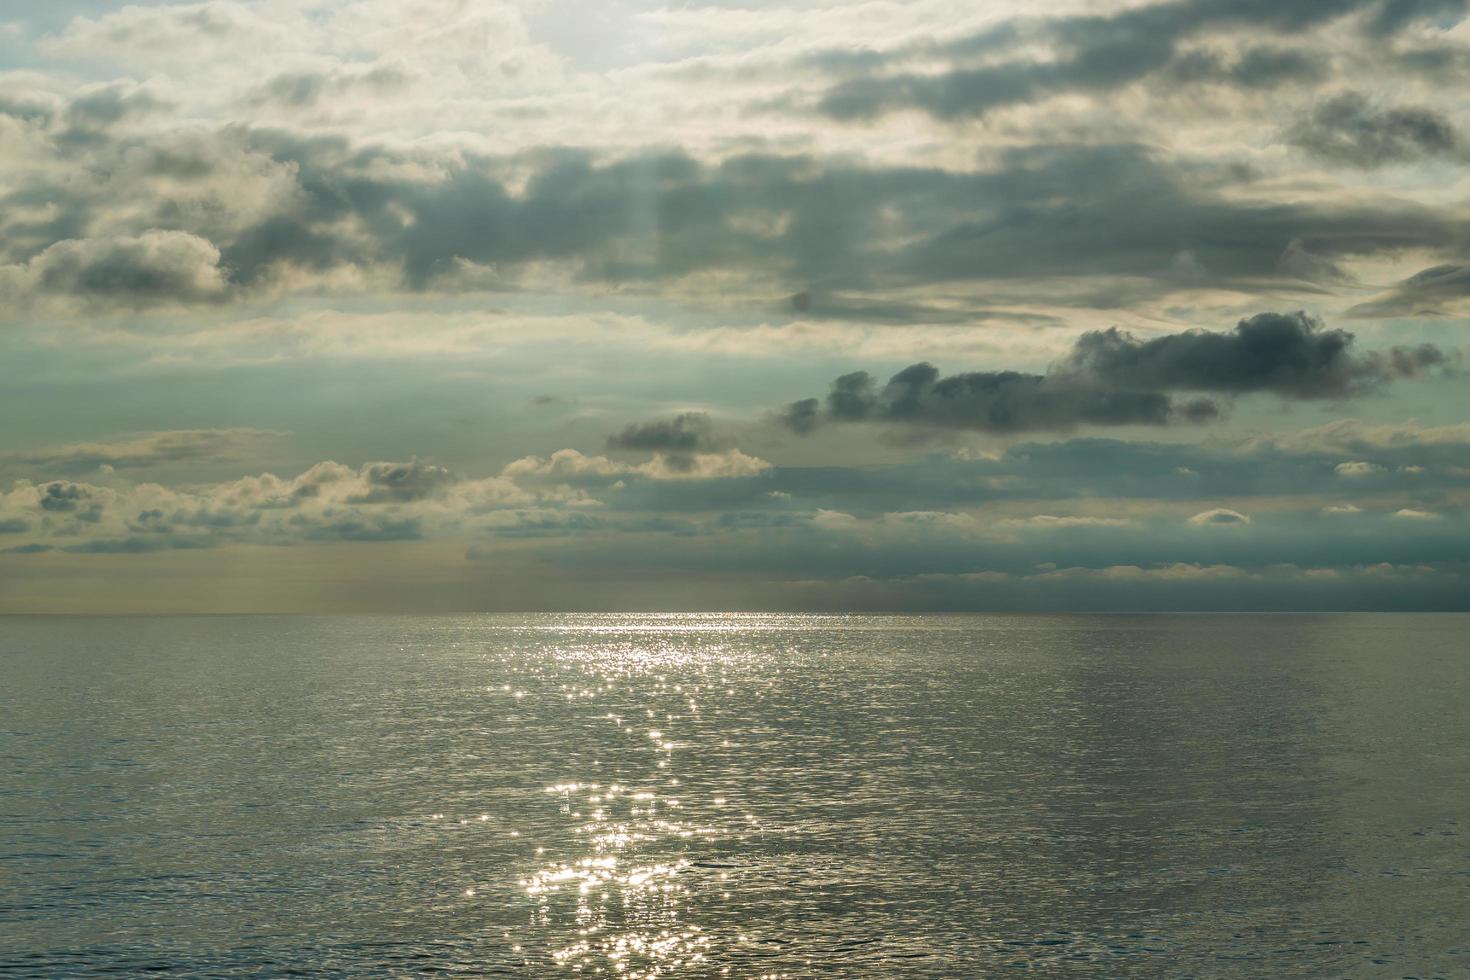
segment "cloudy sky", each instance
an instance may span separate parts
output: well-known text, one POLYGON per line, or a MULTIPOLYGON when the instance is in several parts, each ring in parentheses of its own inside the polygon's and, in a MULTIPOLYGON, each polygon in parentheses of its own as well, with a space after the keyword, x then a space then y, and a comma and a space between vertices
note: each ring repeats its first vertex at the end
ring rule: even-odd
POLYGON ((202 3, 0 0, 0 612, 553 609, 1470 609, 1470 100, 1470 29, 1464 0, 1174 0, 1167 2, 885 0, 681 5, 655 0, 220 0, 202 3))

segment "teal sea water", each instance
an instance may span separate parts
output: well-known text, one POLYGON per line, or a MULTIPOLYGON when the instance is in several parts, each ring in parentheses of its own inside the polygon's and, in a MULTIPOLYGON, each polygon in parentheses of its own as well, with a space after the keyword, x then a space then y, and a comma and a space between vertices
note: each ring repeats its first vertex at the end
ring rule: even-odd
POLYGON ((0 974, 24 976, 271 976, 964 977, 1006 974, 1113 977, 1470 977, 1470 616, 865 617, 725 615, 538 615, 441 617, 0 618, 0 974))

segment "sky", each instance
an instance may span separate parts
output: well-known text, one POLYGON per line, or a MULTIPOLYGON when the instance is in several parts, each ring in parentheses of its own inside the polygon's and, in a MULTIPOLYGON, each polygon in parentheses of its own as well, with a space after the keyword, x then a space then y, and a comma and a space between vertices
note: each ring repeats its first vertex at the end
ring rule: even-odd
POLYGON ((651 0, 209 0, 203 3, 0 0, 0 613, 552 610, 1470 610, 1470 101, 1470 31, 1465 0, 1170 0, 1166 2, 807 2, 679 5, 651 0))

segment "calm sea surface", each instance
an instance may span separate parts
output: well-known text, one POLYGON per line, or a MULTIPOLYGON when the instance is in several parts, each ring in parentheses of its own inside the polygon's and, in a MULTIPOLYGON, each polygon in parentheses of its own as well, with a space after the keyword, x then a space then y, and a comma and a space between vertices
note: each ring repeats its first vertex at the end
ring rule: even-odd
POLYGON ((1470 977, 1470 616, 909 617, 540 615, 439 617, 0 618, 0 974, 53 977, 141 973, 187 976, 484 976, 978 977, 1025 970, 1048 977, 1470 977))

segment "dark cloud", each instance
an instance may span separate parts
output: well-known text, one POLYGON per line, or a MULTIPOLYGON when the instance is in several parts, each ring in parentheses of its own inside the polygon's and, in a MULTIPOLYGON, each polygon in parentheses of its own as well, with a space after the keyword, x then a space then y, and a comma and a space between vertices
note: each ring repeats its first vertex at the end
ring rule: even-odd
POLYGON ((1246 89, 1268 89, 1292 82, 1308 82, 1321 80, 1329 74, 1329 64, 1323 56, 1314 52, 1283 48, 1262 46, 1251 48, 1233 60, 1228 60, 1216 51, 1203 49, 1181 53, 1168 67, 1163 75, 1173 84, 1224 84, 1246 89))
POLYGON ((1348 309, 1348 315, 1358 317, 1377 317, 1431 315, 1443 312, 1446 307, 1470 297, 1470 265, 1445 264, 1426 269, 1398 283, 1385 294, 1348 309))
POLYGON ((167 538, 157 537, 137 537, 93 540, 62 547, 58 550, 74 554, 140 554, 168 550, 196 550, 214 547, 218 542, 210 538, 183 536, 172 536, 167 538))
POLYGON ((809 432, 820 422, 878 422, 925 428, 950 428, 1005 433, 1044 430, 1063 431, 1082 425, 1164 425, 1183 417, 1202 419, 1214 417, 1214 407, 1202 402, 1178 407, 1164 392, 1112 390, 1067 376, 1052 377, 1007 371, 965 373, 942 378, 934 366, 922 362, 898 372, 883 387, 867 372, 857 372, 837 378, 825 400, 824 413, 819 414, 814 398, 795 403, 783 411, 781 419, 796 432, 809 432))
POLYGON ((668 420, 657 420, 628 426, 619 433, 607 436, 608 449, 678 453, 691 453, 697 450, 713 450, 721 447, 714 438, 711 420, 705 412, 687 412, 668 420))
POLYGON ((56 143, 62 148, 72 150, 105 143, 107 139, 107 130, 121 123, 145 117, 168 108, 169 104, 145 90, 129 84, 113 84, 87 92, 70 101, 57 120, 62 126, 55 134, 56 143))
POLYGON ((1138 145, 1036 145, 1005 150, 981 170, 957 171, 926 167, 873 167, 807 156, 742 155, 709 165, 679 152, 644 153, 606 162, 574 151, 546 151, 515 161, 359 146, 337 137, 305 137, 278 130, 229 129, 166 148, 121 139, 107 151, 149 171, 162 166, 177 175, 239 169, 269 172, 292 185, 288 203, 238 228, 200 220, 202 212, 159 199, 153 220, 173 227, 100 237, 87 235, 95 212, 104 206, 84 184, 22 186, 4 202, 51 217, 29 226, 8 229, 3 243, 37 292, 129 306, 222 301, 269 282, 311 282, 297 273, 381 272, 413 291, 513 288, 521 270, 535 263, 556 262, 586 282, 655 285, 712 270, 789 284, 795 313, 890 323, 1026 318, 989 304, 943 308, 894 298, 894 293, 953 282, 990 283, 1071 277, 1095 280, 1084 300, 1097 306, 1204 284, 1246 289, 1302 281, 1303 256, 1311 258, 1312 282, 1344 258, 1412 248, 1439 249, 1455 243, 1461 231, 1451 215, 1399 200, 1283 204, 1257 202, 1241 191, 1239 167, 1182 163, 1138 145), (530 173, 514 190, 505 175, 512 165, 530 173))
POLYGON ((348 498, 348 503, 373 503, 406 502, 425 499, 456 481, 455 476, 445 468, 415 460, 408 463, 379 462, 365 465, 360 472, 368 487, 368 491, 348 498))
POLYGON ((67 106, 64 116, 68 124, 75 128, 105 128, 129 118, 136 118, 167 108, 168 104, 145 90, 123 85, 112 85, 80 95, 67 106))
POLYGON ((6 116, 25 122, 44 125, 48 123, 56 116, 58 109, 58 100, 53 97, 32 93, 0 93, 0 116, 6 116))
POLYGON ((1326 261, 1395 249, 1394 240, 1434 248, 1453 244, 1459 235, 1445 214, 1407 205, 1321 207, 1255 203, 1243 195, 1229 201, 1215 192, 1209 177, 1169 165, 1140 147, 1059 147, 1034 146, 1009 154, 999 170, 971 177, 968 207, 956 196, 957 207, 940 230, 932 231, 893 257, 901 275, 911 281, 1028 279, 1053 275, 1100 277, 1142 276, 1164 287, 1182 282, 1257 287, 1293 274, 1281 262, 1293 246, 1326 261), (977 200, 989 205, 988 213, 972 218, 977 200))
POLYGON ((0 519, 0 534, 18 534, 27 532, 30 528, 29 522, 23 519, 17 518, 12 519, 0 519))
POLYGON ((1441 84, 1461 82, 1470 74, 1470 52, 1460 45, 1441 43, 1431 43, 1405 46, 1396 48, 1387 56, 1387 63, 1394 68, 1441 84))
POLYGON ((1461 0, 1314 0, 1286 3, 1251 0, 1223 3, 1212 0, 1177 0, 1129 8, 1110 15, 1078 15, 1047 19, 1027 18, 993 27, 942 46, 924 45, 929 50, 962 63, 942 72, 884 71, 915 52, 901 49, 889 58, 840 63, 844 74, 863 66, 869 73, 840 82, 822 95, 818 110, 837 119, 861 120, 904 109, 919 110, 942 120, 976 117, 1005 106, 1035 102, 1068 92, 1107 93, 1160 72, 1170 81, 1224 82, 1253 88, 1322 77, 1326 65, 1318 56, 1263 46, 1252 47, 1232 66, 1211 55, 1179 50, 1184 40, 1229 31, 1247 31, 1262 35, 1289 35, 1320 26, 1359 11, 1367 10, 1369 36, 1387 37, 1424 18, 1455 18, 1464 13, 1461 0), (1050 49, 1049 58, 1017 58, 973 67, 962 64, 965 60, 1027 46, 1028 41, 1050 49))
POLYGON ((93 498, 92 493, 86 486, 77 484, 57 481, 44 486, 38 505, 42 510, 53 513, 75 513, 90 509, 93 498))
POLYGON ((28 264, 38 291, 52 295, 136 306, 173 302, 194 303, 222 300, 226 288, 218 250, 207 240, 187 232, 151 230, 140 235, 66 240, 53 244, 28 264))
POLYGON ((875 422, 934 429, 956 428, 991 432, 1064 431, 1081 426, 1163 425, 1214 420, 1220 410, 1209 398, 1174 399, 1173 391, 1233 395, 1262 391, 1299 399, 1351 396, 1367 392, 1395 378, 1411 377, 1446 363, 1446 354, 1431 345, 1358 355, 1351 352, 1353 335, 1343 330, 1325 330, 1320 322, 1303 314, 1262 314, 1241 321, 1229 334, 1195 330, 1142 341, 1115 328, 1083 334, 1068 355, 1044 375, 1008 371, 967 373, 944 377, 929 363, 915 364, 894 375, 883 387, 865 371, 837 377, 823 403, 811 398, 789 404, 776 419, 793 431, 806 434, 825 422, 875 422))
POLYGON ((818 398, 807 398, 790 403, 776 414, 776 421, 795 432, 804 436, 822 423, 821 402, 818 398))
POLYGON ((1364 27, 1368 34, 1381 37, 1392 35, 1418 21, 1427 20, 1437 21, 1444 26, 1452 25, 1464 17, 1467 9, 1466 0, 1384 0, 1364 27))
POLYGON ((1324 161, 1369 169, 1389 164, 1457 154, 1460 144, 1459 134, 1447 119, 1432 110, 1414 107, 1378 108, 1360 93, 1348 92, 1322 103, 1307 117, 1290 128, 1287 134, 1289 141, 1324 161))
POLYGON ((1357 355, 1352 352, 1353 334, 1340 329, 1325 329, 1320 321, 1299 312, 1290 314, 1262 313, 1239 322, 1231 333, 1215 333, 1197 330, 1142 341, 1115 328, 1083 334, 1056 370, 1127 390, 1190 390, 1232 394, 1266 391, 1293 398, 1350 397, 1399 377, 1411 377, 1446 363, 1446 354, 1431 345, 1357 355))

